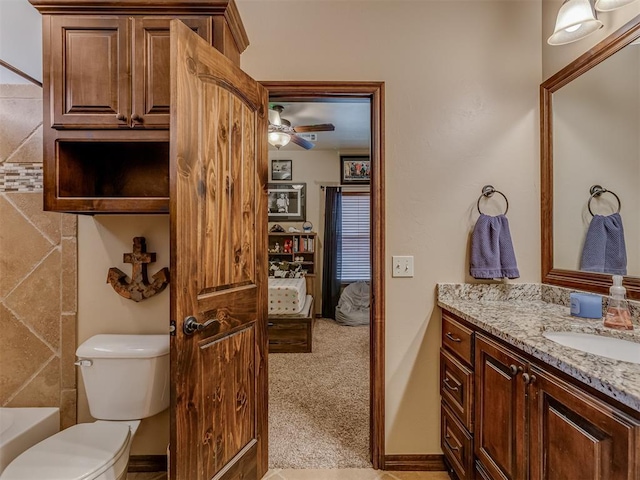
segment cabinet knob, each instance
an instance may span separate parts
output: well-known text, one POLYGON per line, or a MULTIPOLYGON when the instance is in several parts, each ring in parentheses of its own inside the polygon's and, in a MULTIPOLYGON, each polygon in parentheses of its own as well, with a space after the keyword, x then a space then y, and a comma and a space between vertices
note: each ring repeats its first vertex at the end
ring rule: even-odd
POLYGON ((516 366, 515 364, 511 364, 509 367, 510 373, 514 376, 523 371, 523 368, 521 367, 516 366))
POLYGON ((117 120, 122 121, 126 121, 126 116, 124 114, 120 113, 119 112, 116 116, 117 120))
POLYGON ((131 118, 133 122, 140 123, 142 123, 143 120, 141 116, 137 114, 133 114, 131 118))
POLYGON ((526 385, 531 384, 533 384, 536 380, 536 376, 534 375, 530 375, 526 373, 523 373, 523 381, 526 385))

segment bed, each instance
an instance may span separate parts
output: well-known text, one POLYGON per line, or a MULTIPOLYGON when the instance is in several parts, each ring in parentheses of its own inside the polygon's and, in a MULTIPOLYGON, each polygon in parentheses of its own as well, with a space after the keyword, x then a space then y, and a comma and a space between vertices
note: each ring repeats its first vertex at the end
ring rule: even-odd
POLYGON ((268 283, 269 299, 268 315, 287 315, 300 313, 304 307, 306 299, 306 281, 304 277, 298 278, 281 278, 269 277, 268 283))
POLYGON ((269 353, 308 353, 312 351, 312 337, 314 320, 313 299, 312 295, 306 294, 306 283, 305 278, 275 278, 269 277, 269 301, 268 324, 269 353))

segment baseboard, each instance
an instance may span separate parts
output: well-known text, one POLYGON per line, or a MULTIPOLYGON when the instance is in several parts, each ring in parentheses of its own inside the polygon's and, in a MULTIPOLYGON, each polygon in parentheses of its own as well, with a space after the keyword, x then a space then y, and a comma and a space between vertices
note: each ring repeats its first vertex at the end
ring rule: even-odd
POLYGON ((167 455, 134 455, 129 458, 128 472, 167 472, 167 455))
POLYGON ((384 470, 391 471, 446 471, 446 467, 444 461, 444 455, 440 454, 423 455, 419 455, 385 455, 384 460, 384 470))

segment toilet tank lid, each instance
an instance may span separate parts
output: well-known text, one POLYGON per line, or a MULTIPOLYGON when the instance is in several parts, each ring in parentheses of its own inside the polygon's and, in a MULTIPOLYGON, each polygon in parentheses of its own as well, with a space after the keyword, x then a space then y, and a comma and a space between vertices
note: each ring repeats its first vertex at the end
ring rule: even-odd
POLYGON ((150 358, 162 356, 169 353, 169 335, 162 334, 154 335, 101 334, 92 337, 81 344, 76 351, 77 357, 90 358, 150 358))

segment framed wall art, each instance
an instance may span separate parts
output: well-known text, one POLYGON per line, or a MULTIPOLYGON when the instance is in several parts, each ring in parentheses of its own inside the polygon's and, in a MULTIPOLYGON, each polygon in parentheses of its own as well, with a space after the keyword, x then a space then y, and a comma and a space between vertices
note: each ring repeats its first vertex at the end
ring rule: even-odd
POLYGON ((341 176, 341 184, 346 185, 354 184, 355 185, 366 185, 370 184, 371 168, 369 156, 340 156, 341 176))
POLYGON ((289 221, 306 221, 306 183, 268 183, 268 222, 289 221))
POLYGON ((273 159, 271 162, 271 181, 281 181, 283 180, 292 181, 292 160, 273 159))

